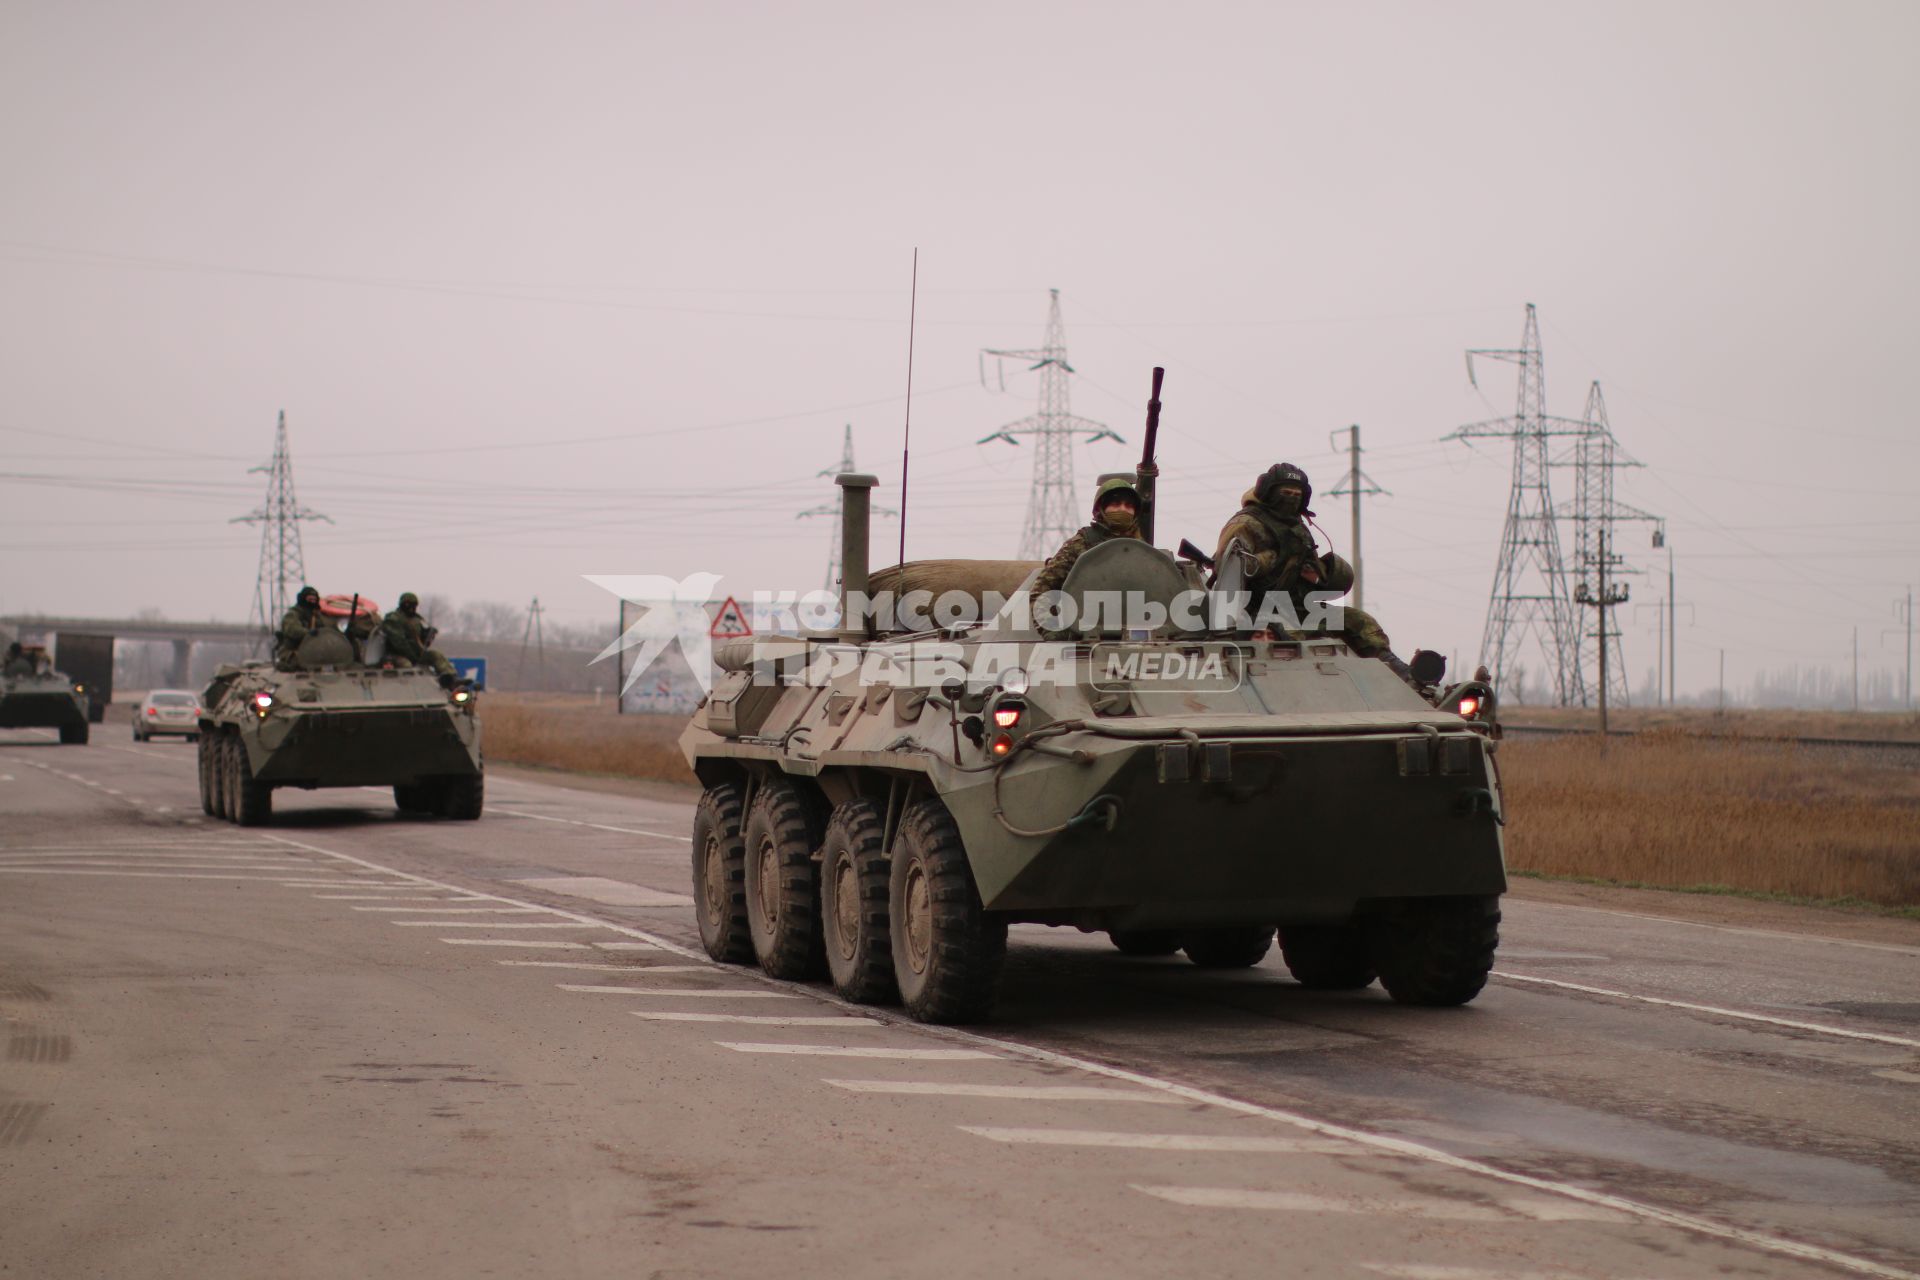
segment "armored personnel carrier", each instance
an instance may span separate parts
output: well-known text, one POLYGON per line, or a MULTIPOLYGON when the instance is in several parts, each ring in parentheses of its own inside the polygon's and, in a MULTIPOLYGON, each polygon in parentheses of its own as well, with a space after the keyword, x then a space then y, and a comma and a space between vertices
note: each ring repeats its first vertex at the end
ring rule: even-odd
MULTIPOLYGON (((1171 606, 1214 599, 1196 567, 1137 539, 1110 539, 1083 554, 1061 590, 1077 621, 1042 631, 1019 619, 1032 566, 997 564, 1014 603, 981 621, 914 626, 862 616, 856 602, 867 592, 868 476, 844 475, 840 632, 731 642, 715 651, 720 677, 679 741, 704 790, 693 821, 692 872, 701 937, 710 955, 795 979, 824 973, 846 999, 900 1002, 919 1021, 964 1023, 990 1014, 1010 923, 1033 922, 1106 932, 1123 953, 1186 955, 1202 967, 1252 966, 1276 938, 1291 975, 1312 989, 1361 989, 1377 979, 1396 1002, 1459 1005, 1478 995, 1492 966, 1505 881, 1491 690, 1481 683, 1419 689, 1329 632, 1270 633, 1218 625, 1219 613, 1171 606), (1097 605, 1126 596, 1170 607, 1157 625, 1133 626, 1097 605)), ((925 590, 978 577, 982 562, 950 562, 918 579, 925 590)), ((882 572, 895 585, 915 581, 911 564, 882 572)))
POLYGON ((465 685, 445 689, 430 669, 362 663, 354 639, 335 627, 322 627, 307 636, 290 661, 222 665, 202 695, 199 746, 200 795, 204 812, 248 826, 268 822, 275 788, 391 786, 400 811, 471 820, 481 816, 484 789, 480 727, 475 696, 465 685))
POLYGON ((50 666, 41 647, 26 646, 23 660, 34 665, 35 671, 0 677, 0 728, 57 727, 61 744, 82 745, 88 742, 90 734, 90 699, 86 688, 50 666))

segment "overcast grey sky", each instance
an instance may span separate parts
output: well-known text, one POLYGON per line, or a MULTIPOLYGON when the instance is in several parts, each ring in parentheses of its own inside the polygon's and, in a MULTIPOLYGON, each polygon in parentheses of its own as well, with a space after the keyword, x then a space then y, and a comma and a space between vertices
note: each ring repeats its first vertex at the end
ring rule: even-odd
MULTIPOLYGON (((1894 602, 1920 575, 1920 450, 1907 367, 1916 343, 1920 7, 1908 3, 1400 4, 71 4, 0 0, 0 610, 244 618, 253 588, 257 533, 227 520, 256 505, 277 411, 288 412, 301 497, 336 522, 307 528, 309 574, 322 589, 546 602, 563 621, 611 618, 613 603, 579 574, 723 572, 727 591, 817 584, 831 530, 793 513, 832 498, 826 468, 851 422, 863 466, 898 486, 910 254, 921 251, 909 556, 1010 556, 1018 546, 1032 451, 973 442, 1032 409, 1031 375, 980 385, 978 349, 1039 343, 1050 286, 1062 289, 1079 411, 1129 438, 1082 451, 1082 480, 1133 460, 1151 365, 1166 365, 1161 540, 1210 541, 1256 471, 1287 458, 1334 487, 1330 430, 1361 423, 1372 477, 1392 491, 1367 509, 1368 600, 1400 647, 1477 652, 1511 472, 1504 446, 1438 443, 1456 425, 1512 411, 1513 379, 1497 365, 1469 386, 1461 351, 1517 344, 1527 301, 1540 306, 1550 410, 1574 417, 1599 378, 1617 437, 1647 468, 1622 476, 1620 498, 1666 516, 1680 576, 1682 690, 1710 685, 1723 646, 1732 683, 1791 662, 1844 666, 1858 625, 1864 669, 1900 664, 1894 602)), ((1652 664, 1652 610, 1627 611, 1627 660, 1636 682, 1652 664)), ((1345 504, 1320 500, 1323 526, 1344 546, 1345 504)), ((1665 580, 1633 583, 1636 605, 1663 594, 1665 580)))

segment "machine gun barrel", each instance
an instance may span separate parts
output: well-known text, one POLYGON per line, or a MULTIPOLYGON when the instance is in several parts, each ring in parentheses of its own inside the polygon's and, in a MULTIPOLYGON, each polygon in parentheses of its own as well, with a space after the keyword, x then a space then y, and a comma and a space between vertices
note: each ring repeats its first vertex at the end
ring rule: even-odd
POLYGON ((1136 485, 1140 502, 1138 521, 1143 539, 1151 545, 1154 539, 1155 519, 1156 483, 1159 472, 1156 461, 1156 442, 1161 406, 1160 394, 1165 371, 1162 366, 1153 368, 1150 397, 1147 410, 1143 455, 1136 474, 1136 485))

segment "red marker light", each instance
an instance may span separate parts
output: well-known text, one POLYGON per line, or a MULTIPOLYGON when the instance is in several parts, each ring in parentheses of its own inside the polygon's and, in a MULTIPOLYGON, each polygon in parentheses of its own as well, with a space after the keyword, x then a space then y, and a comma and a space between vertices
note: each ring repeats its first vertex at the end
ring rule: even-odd
POLYGON ((1480 698, 1469 696, 1461 699, 1458 708, 1459 714, 1467 718, 1471 718, 1475 716, 1480 707, 1480 698))
POLYGON ((990 748, 991 754, 997 757, 1004 757, 1011 751, 1013 744, 1012 738, 1004 733, 993 738, 990 748))

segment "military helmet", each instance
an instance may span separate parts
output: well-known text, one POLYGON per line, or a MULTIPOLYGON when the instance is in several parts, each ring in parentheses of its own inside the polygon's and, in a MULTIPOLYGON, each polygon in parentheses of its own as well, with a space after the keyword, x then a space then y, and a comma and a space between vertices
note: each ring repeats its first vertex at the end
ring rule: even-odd
POLYGON ((417 609, 419 602, 419 598, 414 592, 405 592, 399 597, 398 606, 402 611, 417 609))
POLYGON ((1117 495, 1124 495, 1130 498, 1137 511, 1141 504, 1140 495, 1132 479, 1124 476, 1112 476, 1099 483, 1093 503, 1093 514, 1097 517, 1105 505, 1117 495))
POLYGON ((1343 594, 1351 590, 1356 580, 1356 575, 1351 563, 1335 553, 1329 552, 1320 557, 1322 572, 1320 589, 1343 594))
POLYGON ((1291 463, 1280 463, 1271 467, 1257 478, 1254 487, 1254 500, 1263 505, 1272 505, 1280 488, 1286 485, 1298 486, 1302 491, 1301 505, 1303 509, 1311 502, 1312 486, 1305 472, 1291 463))

